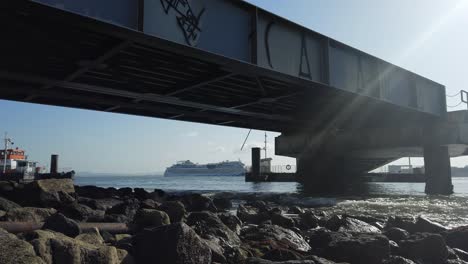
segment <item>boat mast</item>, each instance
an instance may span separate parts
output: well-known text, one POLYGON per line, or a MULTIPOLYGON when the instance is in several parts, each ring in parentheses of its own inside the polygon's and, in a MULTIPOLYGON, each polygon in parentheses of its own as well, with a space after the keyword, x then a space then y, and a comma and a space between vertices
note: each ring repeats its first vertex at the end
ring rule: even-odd
POLYGON ((267 159, 267 134, 265 131, 265 136, 264 147, 265 155, 265 159, 267 159))
POLYGON ((4 152, 3 169, 3 173, 6 173, 6 168, 7 156, 7 152, 9 139, 7 137, 7 132, 5 132, 4 143, 4 152))

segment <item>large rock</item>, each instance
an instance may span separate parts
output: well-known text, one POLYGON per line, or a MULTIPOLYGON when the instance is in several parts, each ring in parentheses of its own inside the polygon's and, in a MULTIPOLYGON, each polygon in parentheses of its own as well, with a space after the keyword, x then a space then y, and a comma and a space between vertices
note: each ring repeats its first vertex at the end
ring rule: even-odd
POLYGON ((72 179, 48 179, 44 180, 38 180, 31 183, 25 185, 23 190, 21 192, 23 196, 25 205, 33 206, 52 207, 56 207, 69 200, 69 196, 75 193, 75 191, 72 179), (64 201, 62 201, 62 197, 68 198, 64 201))
POLYGON ((104 211, 111 208, 116 205, 122 203, 122 201, 118 199, 112 198, 95 199, 91 198, 83 197, 79 197, 77 201, 81 204, 85 205, 95 210, 102 210, 104 211))
POLYGON ((403 229, 395 227, 392 227, 384 232, 384 235, 388 237, 389 239, 397 242, 407 239, 409 236, 409 232, 403 229))
POLYGON ((213 253, 213 261, 223 262, 227 260, 234 263, 233 258, 239 262, 240 262, 238 254, 234 251, 232 251, 233 248, 237 248, 241 245, 241 241, 237 234, 230 229, 220 220, 216 214, 209 212, 191 212, 187 220, 187 224, 192 227, 195 231, 209 246, 213 253))
POLYGON ((187 211, 191 212, 202 211, 206 211, 217 212, 217 209, 213 202, 210 198, 200 194, 190 194, 182 197, 181 198, 184 203, 187 210, 187 211))
POLYGON ((247 205, 239 205, 237 209, 237 215, 241 221, 252 224, 260 224, 265 221, 269 220, 269 216, 268 212, 262 210, 256 207, 251 206, 247 205))
POLYGON ((400 256, 391 256, 391 257, 383 262, 383 264, 417 264, 411 260, 404 258, 400 256))
POLYGON ((279 226, 273 225, 262 225, 258 226, 249 226, 241 230, 241 239, 251 247, 256 249, 262 252, 263 254, 273 249, 277 248, 293 250, 295 251, 304 253, 309 251, 311 249, 310 245, 306 242, 304 238, 296 233, 288 229, 279 226))
POLYGON ((91 229, 86 231, 86 232, 79 235, 75 237, 75 239, 90 244, 98 246, 104 244, 104 239, 97 228, 93 228, 91 229))
POLYGON ((106 209, 106 214, 119 214, 127 216, 130 221, 133 220, 134 217, 137 211, 140 207, 140 205, 139 200, 135 199, 128 199, 123 202, 119 204, 118 204, 111 208, 107 210, 106 209))
POLYGON ((42 228, 43 229, 47 230, 48 229, 54 231, 59 232, 66 235, 70 237, 74 237, 78 236, 81 232, 81 230, 77 222, 64 216, 63 214, 57 213, 47 218, 42 228))
POLYGON ((460 227, 452 229, 446 232, 445 237, 445 238, 447 245, 453 248, 457 248, 461 249, 465 251, 468 251, 468 226, 462 226, 464 227, 460 227))
POLYGON ((49 217, 57 212, 55 209, 51 208, 45 209, 47 208, 45 208, 23 207, 25 208, 16 208, 9 211, 7 213, 4 217, 7 221, 22 222, 43 222, 49 217))
POLYGON ((422 216, 419 216, 416 221, 415 225, 414 226, 414 232, 418 232, 423 233, 425 232, 430 233, 442 233, 448 230, 448 229, 440 224, 434 222, 422 216))
POLYGON ((154 263, 196 264, 211 264, 211 252, 209 248, 200 238, 193 229, 183 223, 176 223, 174 224, 151 229, 146 229, 134 236, 133 245, 134 243, 134 256, 138 264, 139 263, 146 263, 150 260, 154 263))
POLYGON ((76 186, 76 193, 81 197, 85 197, 95 199, 101 199, 112 198, 112 197, 117 195, 117 190, 113 188, 105 188, 94 186, 76 186))
POLYGON ((381 233, 381 231, 377 228, 363 221, 349 217, 342 217, 334 215, 330 220, 329 219, 326 225, 327 228, 333 231, 345 232, 364 233, 381 233))
POLYGON ((302 227, 305 229, 315 228, 317 227, 319 223, 319 219, 314 213, 310 211, 305 211, 307 212, 301 213, 299 214, 300 222, 301 227, 302 227))
POLYGON ((412 217, 411 217, 410 217, 390 216, 392 217, 389 217, 387 222, 386 225, 386 229, 390 228, 395 227, 406 230, 410 233, 414 233, 415 231, 416 220, 412 217))
POLYGON ((25 241, 19 239, 14 235, 8 233, 0 228, 0 263, 5 264, 44 264, 44 262, 41 258, 37 256, 32 245, 25 241))
POLYGON ((37 230, 25 235, 25 239, 29 241, 33 246, 37 254, 48 264, 58 263, 75 264, 85 263, 92 264, 116 264, 120 262, 116 247, 94 245, 75 239, 69 237, 62 234, 51 231, 37 230))
POLYGON ((228 227, 238 235, 240 235, 240 233, 242 225, 242 221, 236 216, 230 213, 219 213, 218 216, 221 221, 228 227))
POLYGON ((75 202, 74 203, 66 204, 63 205, 58 208, 59 212, 63 214, 69 218, 79 221, 87 222, 102 222, 104 218, 105 212, 101 210, 94 210, 86 205, 75 202))
POLYGON ((455 248, 453 248, 454 253, 458 256, 461 260, 468 261, 468 252, 465 251, 461 249, 455 248))
POLYGON ((442 236, 438 234, 422 233, 418 233, 411 235, 408 239, 400 241, 399 245, 400 247, 399 252, 401 256, 405 257, 417 262, 432 263, 443 263, 447 260, 448 256, 448 250, 445 242, 442 236))
POLYGON ((168 215, 165 212, 151 209, 139 209, 136 214, 133 221, 136 231, 139 231, 145 228, 150 227, 156 227, 164 225, 169 225, 171 222, 168 215))
POLYGON ((7 211, 17 208, 18 208, 22 207, 16 203, 6 199, 2 197, 0 197, 0 210, 7 211))
POLYGON ((271 217, 272 224, 280 226, 286 228, 291 228, 295 227, 295 223, 293 219, 289 217, 284 215, 280 212, 276 212, 276 213, 271 214, 270 219, 271 217))
POLYGON ((305 260, 300 260, 280 261, 271 261, 263 259, 257 258, 250 258, 244 263, 247 264, 335 264, 335 262, 331 261, 321 258, 314 256, 310 256, 311 259, 305 260))
POLYGON ((186 210, 184 205, 182 202, 176 201, 166 201, 159 206, 158 209, 167 213, 172 223, 181 222, 184 218, 186 214, 186 210))

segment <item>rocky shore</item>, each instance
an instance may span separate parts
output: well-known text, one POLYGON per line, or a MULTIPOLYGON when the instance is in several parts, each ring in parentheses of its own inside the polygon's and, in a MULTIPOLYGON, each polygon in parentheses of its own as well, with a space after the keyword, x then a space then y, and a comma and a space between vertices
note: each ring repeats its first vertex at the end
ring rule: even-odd
POLYGON ((329 214, 319 208, 307 207, 297 199, 278 199, 274 197, 240 196, 233 194, 204 195, 193 193, 167 193, 161 190, 147 191, 137 188, 101 188, 93 186, 74 187, 72 180, 63 179, 57 180, 51 179, 25 184, 10 182, 0 182, 0 228, 0 263, 38 264, 47 263, 110 263, 202 264, 206 263, 253 264, 281 264, 382 263, 391 264, 418 263, 443 264, 468 263, 468 226, 449 229, 424 217, 404 218, 392 215, 363 215, 329 214))

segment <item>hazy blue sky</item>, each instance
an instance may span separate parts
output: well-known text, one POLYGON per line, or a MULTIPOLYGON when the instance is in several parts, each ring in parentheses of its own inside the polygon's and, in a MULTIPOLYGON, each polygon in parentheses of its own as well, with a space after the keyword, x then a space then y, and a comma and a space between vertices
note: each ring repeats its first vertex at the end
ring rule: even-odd
MULTIPOLYGON (((162 171, 177 160, 190 159, 199 163, 240 159, 246 163, 250 161, 250 146, 263 144, 263 131, 253 131, 246 148, 242 153, 239 149, 248 131, 244 129, 238 129, 115 114, 79 110, 4 101, 0 101, 0 109, 3 114, 0 131, 8 131, 19 147, 27 148, 30 158, 39 161, 43 164, 48 164, 50 152, 61 154, 61 167, 72 167, 77 171, 142 173, 162 171)), ((468 1, 444 0, 390 0, 386 1, 364 0, 274 0, 250 0, 250 2, 319 32, 445 85, 449 94, 455 94, 461 89, 467 89, 468 33, 468 1)), ((452 159, 452 164, 460 166, 468 165, 468 158, 452 159)), ((274 157, 278 164, 295 163, 292 159, 274 157)), ((274 145, 273 137, 278 134, 269 133, 271 153, 274 145)), ((456 98, 447 100, 449 105, 455 105, 460 101, 456 98)))

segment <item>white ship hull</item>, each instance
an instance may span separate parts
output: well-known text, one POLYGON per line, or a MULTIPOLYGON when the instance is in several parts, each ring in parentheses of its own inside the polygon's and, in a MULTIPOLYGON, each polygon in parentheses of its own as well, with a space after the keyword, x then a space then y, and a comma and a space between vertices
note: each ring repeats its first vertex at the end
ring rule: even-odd
POLYGON ((188 176, 244 176, 246 172, 244 166, 225 166, 218 164, 214 164, 210 165, 197 165, 193 166, 181 167, 175 166, 167 168, 164 174, 165 177, 188 176))

